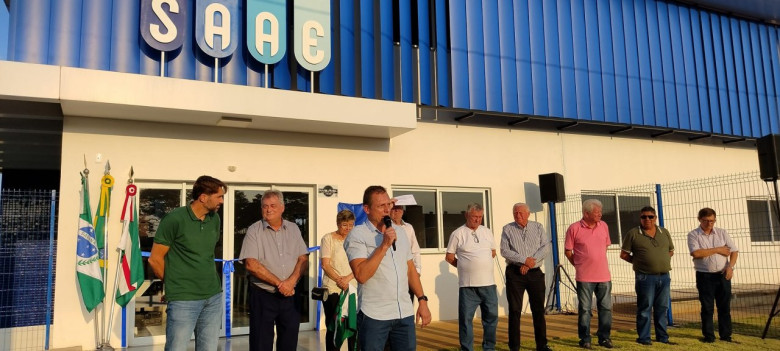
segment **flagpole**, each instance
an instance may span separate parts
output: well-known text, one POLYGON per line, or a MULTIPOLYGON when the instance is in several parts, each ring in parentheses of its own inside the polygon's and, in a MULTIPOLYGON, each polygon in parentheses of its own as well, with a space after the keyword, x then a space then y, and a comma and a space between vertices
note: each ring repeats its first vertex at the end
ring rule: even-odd
MULTIPOLYGON (((111 309, 108 321, 108 336, 105 337, 104 346, 113 350, 113 349, 110 345, 110 336, 112 329, 113 322, 116 303, 119 273, 122 266, 122 248, 118 246, 117 249, 118 254, 115 277, 111 302, 111 309)), ((128 228, 132 219, 132 214, 128 216, 127 211, 133 212, 134 206, 134 197, 135 191, 130 189, 133 185, 133 171, 131 166, 130 177, 128 180, 128 186, 126 190, 126 198, 124 202, 123 211, 121 218, 123 222, 123 234, 128 232, 128 228)))
MULTIPOLYGON (((114 180, 110 173, 110 162, 107 160, 105 168, 104 175, 101 180, 101 198, 98 205, 99 207, 98 212, 102 203, 105 207, 104 213, 105 217, 103 224, 103 264, 103 280, 104 296, 108 296, 107 289, 108 285, 106 281, 108 270, 108 251, 107 247, 109 240, 109 233, 108 226, 110 215, 110 194, 114 184, 114 180), (105 203, 103 201, 105 195, 105 203)), ((110 337, 110 331, 106 330, 106 323, 111 321, 106 320, 106 304, 104 303, 101 311, 102 317, 101 327, 102 329, 101 333, 102 339, 101 344, 98 348, 98 350, 113 350, 108 341, 110 337)))
MULTIPOLYGON (((93 319, 94 323, 93 323, 95 331, 95 343, 96 347, 100 347, 100 341, 102 337, 100 334, 100 329, 98 326, 99 322, 97 316, 97 307, 91 312, 93 319)), ((88 187, 89 179, 88 181, 89 171, 87 165, 86 157, 84 154, 84 163, 85 167, 83 171, 83 176, 85 179, 85 184, 84 188, 88 191, 88 187)), ((91 216, 91 210, 88 210, 87 216, 91 216)), ((88 193, 86 196, 88 200, 88 193)), ((84 200, 82 197, 82 201, 84 200)))

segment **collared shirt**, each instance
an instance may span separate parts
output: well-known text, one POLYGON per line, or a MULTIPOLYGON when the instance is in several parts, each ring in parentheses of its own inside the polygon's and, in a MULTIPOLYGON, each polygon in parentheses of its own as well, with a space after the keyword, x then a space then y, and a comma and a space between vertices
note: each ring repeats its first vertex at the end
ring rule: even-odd
POLYGON ((507 265, 521 265, 525 263, 526 258, 533 257, 536 261, 535 266, 530 268, 540 268, 543 264, 543 260, 551 253, 550 240, 541 223, 532 221, 529 221, 524 228, 515 222, 511 222, 503 227, 501 241, 501 254, 505 259, 507 265))
MULTIPOLYGON (((358 285, 358 308, 368 317, 378 320, 389 320, 402 319, 413 315, 413 306, 408 293, 409 288, 408 277, 408 261, 412 259, 408 238, 403 227, 392 225, 397 234, 396 241, 396 250, 389 248, 386 252, 373 276, 364 283, 358 285)), ((349 261, 357 259, 368 259, 381 244, 383 240, 383 235, 371 222, 367 221, 362 224, 354 227, 346 239, 344 244, 349 261)))
MULTIPOLYGON (((689 250, 692 253, 697 250, 702 249, 708 249, 725 246, 728 246, 731 252, 735 252, 739 251, 738 247, 724 229, 714 227, 710 234, 706 234, 699 226, 689 233, 687 239, 689 250)), ((707 272, 711 273, 722 272, 726 267, 729 257, 723 256, 719 254, 714 254, 703 258, 693 259, 694 267, 697 272, 707 272)))
MULTIPOLYGON (((240 255, 241 259, 250 258, 257 259, 264 267, 278 278, 282 280, 289 278, 293 272, 299 256, 308 255, 308 250, 297 225, 284 219, 279 230, 275 230, 264 220, 260 220, 249 227, 245 236, 240 255)), ((266 291, 273 293, 277 291, 277 287, 259 279, 253 275, 249 273, 249 281, 266 291)))
POLYGON ((207 299, 222 291, 222 287, 216 269, 214 258, 215 247, 220 237, 220 218, 218 214, 209 211, 201 221, 193 212, 191 206, 187 205, 174 209, 160 221, 154 240, 155 243, 168 246, 169 250, 164 259, 165 263, 165 274, 164 278, 166 298, 170 301, 186 301, 207 299))
POLYGON ((456 254, 457 258, 457 268, 459 280, 459 287, 481 287, 495 285, 493 270, 493 258, 492 253, 495 248, 495 243, 492 232, 486 227, 481 225, 474 230, 463 224, 451 234, 446 252, 456 254))
POLYGON ((415 231, 412 225, 409 223, 402 221, 402 225, 407 234, 407 236, 411 245, 411 251, 413 258, 414 265, 418 274, 421 274, 421 249, 419 245, 417 240, 415 231))
POLYGON ((640 273, 651 274, 668 273, 671 269, 671 257, 668 252, 674 251, 674 244, 668 231, 664 228, 656 226, 656 233, 654 237, 650 237, 644 230, 637 226, 629 230, 623 241, 622 251, 633 254, 632 259, 633 270, 640 273))
POLYGON ((593 228, 589 228, 583 219, 570 225, 566 233, 565 244, 565 250, 572 250, 574 255, 573 259, 576 270, 576 281, 585 282, 606 282, 611 280, 611 276, 606 255, 607 248, 611 243, 608 226, 604 221, 599 221, 593 228))

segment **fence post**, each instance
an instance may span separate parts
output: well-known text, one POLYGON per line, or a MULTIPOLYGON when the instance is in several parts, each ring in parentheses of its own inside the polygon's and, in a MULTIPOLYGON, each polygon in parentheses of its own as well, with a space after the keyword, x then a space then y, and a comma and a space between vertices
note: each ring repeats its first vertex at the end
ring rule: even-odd
POLYGON ((53 241, 54 243, 56 200, 57 193, 56 189, 51 191, 49 238, 48 270, 47 279, 47 292, 46 309, 45 332, 45 350, 49 350, 49 346, 52 302, 52 289, 53 281, 52 283, 53 267, 53 241))
MULTIPOLYGON (((555 202, 549 201, 548 205, 550 216, 550 231, 552 247, 552 256, 555 269, 558 270, 559 262, 558 242, 557 229, 555 209, 555 202)), ((560 295, 560 274, 555 281, 555 298, 556 308, 559 312, 561 308, 560 295)))
MULTIPOLYGON (((665 227, 664 224, 664 215, 662 197, 662 191, 661 184, 656 184, 656 195, 659 224, 661 227, 665 227)), ((668 325, 674 325, 673 315, 672 310, 672 302, 671 293, 670 291, 669 300, 669 307, 667 313, 668 325)))

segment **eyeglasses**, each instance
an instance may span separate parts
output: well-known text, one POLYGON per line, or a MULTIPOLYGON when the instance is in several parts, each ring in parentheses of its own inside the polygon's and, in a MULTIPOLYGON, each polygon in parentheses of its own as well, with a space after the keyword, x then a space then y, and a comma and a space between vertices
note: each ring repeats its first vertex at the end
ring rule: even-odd
POLYGON ((476 233, 477 232, 473 232, 471 233, 473 237, 475 243, 479 243, 480 242, 478 237, 476 233))
POLYGON ((648 219, 652 219, 651 220, 656 218, 656 216, 654 215, 643 215, 639 217, 644 220, 648 219))

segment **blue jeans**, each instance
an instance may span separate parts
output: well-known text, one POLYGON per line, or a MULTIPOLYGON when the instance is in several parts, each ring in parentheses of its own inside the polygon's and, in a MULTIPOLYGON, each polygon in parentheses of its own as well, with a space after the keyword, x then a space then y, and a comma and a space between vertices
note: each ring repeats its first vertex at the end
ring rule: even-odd
POLYGON ((459 322, 459 338, 461 350, 466 351, 473 351, 473 343, 474 339, 473 326, 473 321, 477 306, 480 307, 482 323, 484 332, 482 346, 486 351, 495 349, 496 339, 496 332, 498 321, 498 306, 496 286, 494 285, 479 287, 459 287, 459 304, 458 308, 459 322))
POLYGON ((651 308, 653 316, 656 340, 660 342, 666 342, 669 338, 667 331, 668 320, 667 313, 669 308, 670 288, 670 276, 668 273, 664 274, 646 274, 635 271, 635 287, 637 299, 637 324, 638 342, 651 342, 650 329, 651 308))
POLYGON ((169 301, 167 307, 166 338, 165 351, 186 351, 192 334, 195 333, 195 351, 216 351, 218 347, 219 333, 223 315, 224 305, 223 294, 219 293, 207 299, 187 301, 169 301))
POLYGON ((414 316, 410 316, 402 319, 384 320, 379 320, 373 319, 360 312, 357 317, 358 329, 358 341, 360 350, 365 351, 381 351, 385 349, 385 345, 389 342, 390 350, 395 351, 414 351, 416 348, 416 334, 415 329, 414 316))
POLYGON ((583 343, 591 343, 590 327, 590 323, 592 315, 592 302, 593 294, 595 293, 597 302, 598 316, 598 328, 597 335, 599 341, 610 339, 610 335, 612 319, 611 281, 594 283, 590 282, 581 282, 577 281, 577 294, 579 303, 578 310, 578 336, 583 343))

